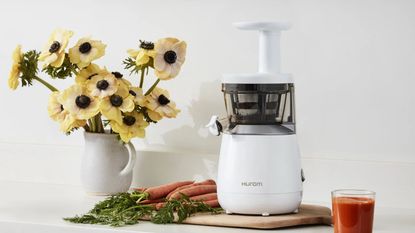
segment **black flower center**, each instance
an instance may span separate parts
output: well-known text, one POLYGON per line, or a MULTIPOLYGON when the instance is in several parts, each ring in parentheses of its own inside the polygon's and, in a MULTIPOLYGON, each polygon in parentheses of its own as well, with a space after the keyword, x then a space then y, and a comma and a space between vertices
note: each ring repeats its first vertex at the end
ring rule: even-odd
POLYGON ((79 51, 84 54, 89 53, 92 48, 91 44, 89 42, 86 42, 82 43, 79 47, 79 51))
POLYGON ((60 49, 61 45, 58 41, 54 41, 51 45, 49 49, 50 54, 51 53, 54 53, 58 51, 60 49))
POLYGON ((147 50, 151 50, 154 49, 154 43, 148 41, 144 41, 140 40, 140 48, 147 50))
POLYGON ((132 96, 136 96, 137 95, 136 92, 132 91, 134 90, 129 90, 129 92, 132 96))
POLYGON ((128 126, 130 126, 134 125, 134 124, 136 121, 135 117, 131 116, 125 116, 123 119, 123 123, 128 126))
POLYGON ((90 105, 91 101, 91 100, 88 96, 84 95, 81 95, 77 97, 75 103, 76 101, 76 105, 80 108, 84 109, 88 107, 90 105))
POLYGON ((110 101, 113 106, 118 107, 122 105, 123 101, 122 97, 118 95, 113 95, 110 97, 110 101))
POLYGON ((165 52, 164 56, 164 60, 169 64, 171 64, 175 63, 177 59, 177 55, 176 52, 175 52, 171 50, 170 50, 166 52, 165 52))
POLYGON ((60 105, 60 110, 63 111, 64 111, 64 109, 63 105, 60 105))
POLYGON ((97 82, 96 87, 100 90, 106 90, 108 88, 109 84, 106 80, 101 80, 97 82))
POLYGON ((118 79, 120 79, 124 76, 119 72, 112 72, 112 74, 118 79))
POLYGON ((90 77, 89 75, 87 79, 89 80, 93 77, 99 74, 96 73, 91 74, 90 77))
POLYGON ((167 96, 161 95, 158 97, 158 101, 160 105, 164 105, 163 106, 168 104, 169 102, 170 104, 170 100, 166 97, 167 96))

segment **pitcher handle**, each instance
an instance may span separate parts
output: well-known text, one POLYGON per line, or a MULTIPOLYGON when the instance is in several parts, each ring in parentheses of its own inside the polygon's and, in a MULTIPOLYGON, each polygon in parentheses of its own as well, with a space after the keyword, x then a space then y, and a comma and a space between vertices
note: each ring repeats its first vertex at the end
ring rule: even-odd
POLYGON ((123 176, 129 173, 133 170, 135 164, 136 158, 136 151, 134 145, 130 142, 125 144, 124 145, 127 149, 129 153, 129 157, 127 165, 124 168, 120 173, 121 176, 123 176))

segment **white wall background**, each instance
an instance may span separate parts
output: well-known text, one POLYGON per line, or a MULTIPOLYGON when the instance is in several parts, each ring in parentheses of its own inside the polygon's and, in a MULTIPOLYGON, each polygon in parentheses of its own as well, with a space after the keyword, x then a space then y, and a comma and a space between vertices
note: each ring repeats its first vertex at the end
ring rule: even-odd
MULTIPOLYGON (((294 75, 296 82, 298 131, 307 179, 305 186, 305 200, 327 202, 330 189, 352 187, 378 190, 380 205, 415 208, 415 203, 406 199, 415 195, 415 57, 415 2, 409 0, 355 1, 245 0, 187 0, 117 1, 113 0, 31 1, 14 0, 0 2, 0 76, 3 80, 0 90, 0 163, 0 179, 65 183, 78 183, 71 169, 77 168, 78 150, 83 144, 81 131, 68 137, 59 133, 57 125, 48 119, 46 110, 48 91, 37 84, 32 88, 22 88, 12 93, 7 87, 7 78, 10 67, 10 55, 16 44, 20 42, 25 50, 42 48, 52 30, 59 26, 76 31, 72 44, 82 36, 90 35, 107 43, 107 56, 97 62, 114 70, 121 70, 126 49, 136 46, 139 39, 153 40, 167 36, 179 37, 188 42, 187 60, 179 77, 161 85, 169 90, 183 113, 176 119, 163 121, 147 129, 147 139, 135 141, 136 146, 150 148, 172 148, 192 154, 217 154, 221 139, 209 135, 203 127, 212 114, 224 114, 224 105, 220 88, 221 73, 255 72, 257 65, 257 34, 232 28, 231 22, 243 20, 284 20, 293 22, 294 28, 283 35, 283 70, 294 75), (47 163, 56 170, 39 169, 38 164, 47 163), (53 180, 47 172, 54 171, 53 180)), ((70 84, 72 80, 52 83, 62 88, 70 84)))

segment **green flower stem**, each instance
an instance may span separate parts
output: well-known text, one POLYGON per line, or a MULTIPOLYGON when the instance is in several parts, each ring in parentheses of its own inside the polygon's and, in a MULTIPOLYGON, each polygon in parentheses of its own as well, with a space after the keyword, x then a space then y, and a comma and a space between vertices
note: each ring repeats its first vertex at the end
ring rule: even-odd
POLYGON ((87 124, 84 126, 83 127, 86 132, 90 132, 91 131, 89 126, 87 124))
POLYGON ((145 70, 143 67, 141 70, 141 74, 139 87, 142 88, 143 87, 144 79, 145 70))
POLYGON ((95 133, 96 131, 95 123, 93 119, 94 118, 90 118, 89 120, 88 118, 88 122, 90 127, 88 128, 90 128, 90 132, 95 133))
POLYGON ((103 133, 105 132, 104 129, 102 122, 101 115, 101 113, 99 113, 95 116, 94 117, 95 124, 96 128, 96 131, 99 133, 103 133))
POLYGON ((92 121, 94 125, 94 131, 95 133, 99 133, 99 126, 98 122, 97 115, 93 117, 92 120, 92 121))
POLYGON ((155 88, 160 81, 160 79, 157 79, 155 82, 145 94, 146 95, 150 94, 155 88))
POLYGON ((55 87, 44 80, 36 76, 32 79, 36 80, 41 83, 53 92, 56 91, 58 91, 57 87, 56 89, 55 87))

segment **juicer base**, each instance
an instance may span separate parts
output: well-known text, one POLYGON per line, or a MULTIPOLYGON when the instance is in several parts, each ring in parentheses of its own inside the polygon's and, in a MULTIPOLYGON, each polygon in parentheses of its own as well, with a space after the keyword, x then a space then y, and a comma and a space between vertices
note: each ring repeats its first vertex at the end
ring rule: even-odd
POLYGON ((267 216, 276 214, 280 214, 295 213, 298 209, 301 203, 302 195, 302 191, 297 192, 276 194, 254 194, 232 193, 218 193, 218 199, 221 206, 227 214, 235 213, 240 214, 246 214, 267 216))

